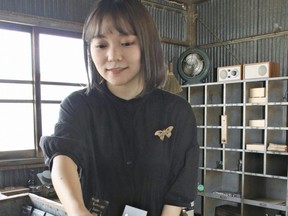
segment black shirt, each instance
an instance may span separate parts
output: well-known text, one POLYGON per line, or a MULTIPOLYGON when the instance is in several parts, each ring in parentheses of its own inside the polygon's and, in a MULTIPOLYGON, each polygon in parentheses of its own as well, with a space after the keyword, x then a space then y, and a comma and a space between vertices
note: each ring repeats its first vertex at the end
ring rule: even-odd
POLYGON ((197 142, 195 118, 191 107, 185 99, 162 90, 156 89, 144 96, 127 101, 115 96, 104 85, 99 89, 94 89, 88 95, 84 89, 73 93, 62 102, 60 111, 59 120, 55 127, 54 135, 41 138, 41 146, 45 155, 45 161, 51 168, 53 164, 53 158, 57 155, 65 155, 70 157, 78 166, 85 204, 88 205, 91 195, 109 201, 107 216, 118 216, 122 215, 125 205, 130 205, 148 211, 148 216, 160 216, 164 204, 189 207, 194 199, 196 192, 198 161, 199 150, 197 142))

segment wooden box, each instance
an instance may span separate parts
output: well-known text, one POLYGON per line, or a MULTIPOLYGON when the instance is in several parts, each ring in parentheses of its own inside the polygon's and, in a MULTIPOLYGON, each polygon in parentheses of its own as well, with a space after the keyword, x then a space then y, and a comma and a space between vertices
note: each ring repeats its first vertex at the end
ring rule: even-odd
POLYGON ((55 216, 65 216, 67 215, 62 205, 58 202, 44 198, 34 194, 30 193, 22 193, 24 194, 15 195, 7 197, 0 199, 0 216, 19 216, 23 205, 29 205, 33 206, 33 207, 51 214, 55 216))

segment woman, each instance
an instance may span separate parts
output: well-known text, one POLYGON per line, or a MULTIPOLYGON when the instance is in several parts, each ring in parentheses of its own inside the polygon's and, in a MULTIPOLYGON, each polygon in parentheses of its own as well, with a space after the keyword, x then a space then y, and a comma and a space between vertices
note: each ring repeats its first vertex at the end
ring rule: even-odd
POLYGON ((164 91, 159 88, 165 80, 165 73, 161 45, 156 27, 146 8, 137 0, 99 0, 85 22, 83 33, 85 56, 89 80, 89 85, 87 89, 75 92, 68 96, 61 104, 59 120, 55 127, 55 131, 52 136, 42 137, 40 145, 45 155, 45 161, 51 169, 52 181, 58 196, 69 216, 91 216, 89 210, 89 203, 92 197, 109 202, 105 214, 109 216, 121 216, 126 205, 145 210, 149 216, 180 216, 181 209, 190 206, 195 197, 196 189, 198 161, 198 151, 195 118, 190 106, 183 98, 164 91))

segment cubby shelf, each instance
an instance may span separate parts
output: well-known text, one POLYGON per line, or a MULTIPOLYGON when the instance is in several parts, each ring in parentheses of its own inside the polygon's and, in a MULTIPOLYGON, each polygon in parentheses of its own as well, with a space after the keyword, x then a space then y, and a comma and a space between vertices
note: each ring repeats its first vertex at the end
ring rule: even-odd
POLYGON ((287 146, 288 134, 287 114, 288 100, 288 77, 275 77, 270 78, 242 80, 225 82, 205 83, 181 86, 186 94, 187 99, 195 113, 197 124, 198 140, 200 151, 199 184, 203 184, 205 191, 199 191, 195 206, 196 212, 201 212, 203 216, 215 216, 215 207, 226 205, 232 206, 243 216, 268 215, 283 215, 288 216, 288 152, 267 149, 271 143, 281 147, 287 146), (251 90, 260 89, 262 96, 252 95, 251 90), (226 123, 224 127, 221 123, 221 115, 227 115, 226 123), (258 148, 247 149, 247 144, 257 144, 258 148))

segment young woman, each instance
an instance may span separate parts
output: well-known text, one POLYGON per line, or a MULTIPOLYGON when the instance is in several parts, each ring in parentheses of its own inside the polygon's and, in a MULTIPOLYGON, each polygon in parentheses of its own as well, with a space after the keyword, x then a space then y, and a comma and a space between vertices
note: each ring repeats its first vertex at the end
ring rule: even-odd
POLYGON ((190 207, 195 197, 196 191, 198 160, 199 152, 197 142, 195 117, 191 108, 187 101, 180 97, 159 89, 165 80, 165 73, 161 45, 156 27, 146 8, 137 0, 99 0, 87 19, 84 26, 83 36, 89 82, 87 89, 75 92, 68 96, 61 104, 59 120, 55 127, 54 135, 41 138, 41 146, 45 155, 45 161, 50 167, 54 187, 69 216, 91 216, 89 210, 89 203, 92 197, 109 202, 105 215, 110 216, 121 216, 126 205, 145 210, 148 216, 176 216, 180 215, 181 208, 190 207))

